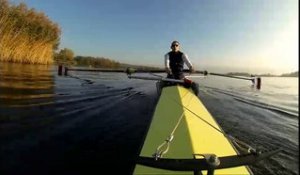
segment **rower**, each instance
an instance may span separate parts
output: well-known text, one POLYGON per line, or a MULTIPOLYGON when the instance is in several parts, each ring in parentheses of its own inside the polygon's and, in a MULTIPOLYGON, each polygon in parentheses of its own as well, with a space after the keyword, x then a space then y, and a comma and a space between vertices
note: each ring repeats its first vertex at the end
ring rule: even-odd
MULTIPOLYGON (((188 88, 191 87, 195 93, 197 95, 198 95, 199 89, 198 90, 199 85, 197 83, 193 82, 190 80, 186 79, 183 73, 184 64, 186 64, 188 66, 190 73, 194 73, 194 69, 190 61, 189 60, 188 56, 184 53, 180 51, 180 43, 177 41, 173 41, 171 44, 170 49, 171 47, 171 51, 166 54, 165 55, 165 69, 167 73, 167 78, 180 79, 186 80, 184 81, 184 86, 188 88)), ((172 85, 172 84, 161 83, 162 88, 163 86, 172 85)))

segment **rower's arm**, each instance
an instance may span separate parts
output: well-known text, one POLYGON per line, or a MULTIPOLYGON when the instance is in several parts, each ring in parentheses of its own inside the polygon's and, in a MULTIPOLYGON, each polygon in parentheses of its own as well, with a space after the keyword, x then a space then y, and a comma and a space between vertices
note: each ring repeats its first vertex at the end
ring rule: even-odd
POLYGON ((169 54, 167 54, 169 53, 165 54, 164 59, 165 57, 165 68, 167 72, 168 73, 172 72, 171 71, 169 64, 170 60, 169 62, 169 54))
POLYGON ((191 71, 193 69, 193 67, 187 55, 185 53, 184 55, 183 53, 182 58, 184 62, 188 67, 191 71))

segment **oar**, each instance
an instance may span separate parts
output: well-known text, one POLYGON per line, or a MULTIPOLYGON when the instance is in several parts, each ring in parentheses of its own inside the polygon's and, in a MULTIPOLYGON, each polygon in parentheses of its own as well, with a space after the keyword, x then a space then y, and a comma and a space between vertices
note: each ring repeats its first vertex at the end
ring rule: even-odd
MULTIPOLYGON (((130 68, 130 67, 125 70, 125 71, 127 74, 140 73, 166 73, 166 70, 164 69, 140 69, 130 68)), ((197 73, 207 75, 207 71, 195 71, 192 73, 197 73)), ((184 69, 183 72, 190 72, 190 70, 186 69, 184 69)))
POLYGON ((220 76, 225 77, 239 79, 247 80, 251 80, 252 81, 254 77, 249 78, 247 77, 242 77, 229 75, 217 73, 207 73, 210 75, 220 76))
MULTIPOLYGON (((166 72, 165 69, 141 69, 127 68, 126 70, 122 69, 81 69, 69 68, 65 67, 65 75, 69 74, 68 73, 68 71, 84 71, 103 72, 126 72, 128 76, 134 73, 164 73, 166 72)), ((261 78, 259 77, 246 77, 234 76, 225 74, 215 73, 205 71, 201 71, 197 70, 192 73, 204 74, 203 75, 205 76, 210 75, 220 76, 225 77, 239 79, 245 80, 249 80, 255 85, 257 89, 260 89, 261 87, 261 78)), ((60 75, 62 75, 62 66, 59 66, 58 73, 60 75)), ((187 75, 186 77, 191 78, 199 78, 199 76, 196 76, 187 75)), ((189 70, 185 69, 184 72, 190 72, 189 70)), ((202 76, 200 76, 200 77, 204 77, 202 76)))
POLYGON ((173 79, 160 77, 154 77, 144 76, 140 76, 128 75, 128 78, 136 79, 149 80, 155 80, 159 81, 158 80, 171 82, 180 83, 184 83, 184 81, 182 80, 173 79))
POLYGON ((261 77, 245 77, 235 76, 223 74, 217 73, 210 73, 206 72, 206 74, 212 75, 225 77, 232 78, 236 79, 249 80, 254 84, 252 85, 255 85, 257 89, 260 89, 261 87, 261 77))
POLYGON ((152 77, 146 76, 142 76, 128 75, 128 78, 136 79, 149 80, 162 81, 169 82, 178 83, 182 83, 182 84, 186 83, 190 84, 192 81, 188 79, 181 79, 183 80, 168 78, 153 76, 152 77))
MULTIPOLYGON (((220 76, 230 78, 245 80, 250 80, 257 89, 260 89, 261 87, 261 78, 259 77, 245 77, 235 76, 224 74, 208 72, 206 71, 201 71, 197 70, 193 72, 195 73, 202 74, 205 76, 209 75, 220 76)), ((127 68, 125 72, 129 75, 131 75, 133 73, 147 73, 145 72, 152 73, 163 73, 167 72, 163 69, 145 70, 136 69, 132 68, 127 68)), ((195 77, 197 76, 185 76, 189 78, 195 77)), ((184 72, 188 72, 190 71, 185 69, 184 72)))

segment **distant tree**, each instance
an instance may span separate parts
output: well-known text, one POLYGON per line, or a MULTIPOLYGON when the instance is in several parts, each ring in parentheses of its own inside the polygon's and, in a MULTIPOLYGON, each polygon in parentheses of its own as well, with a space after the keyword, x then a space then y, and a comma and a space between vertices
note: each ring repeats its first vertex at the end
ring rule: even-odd
POLYGON ((248 77, 252 76, 248 73, 244 72, 230 72, 228 73, 227 74, 227 75, 238 76, 250 76, 248 77))
POLYGON ((76 65, 79 66, 85 66, 99 68, 118 68, 120 67, 120 63, 116 61, 106 58, 100 57, 82 56, 77 56, 73 59, 76 61, 76 65))
POLYGON ((296 72, 287 73, 280 75, 283 77, 298 77, 299 76, 299 72, 298 71, 294 71, 296 72))
POLYGON ((75 61, 74 60, 74 53, 71 49, 65 48, 61 50, 57 53, 56 53, 54 58, 56 63, 58 64, 65 65, 74 65, 75 61))

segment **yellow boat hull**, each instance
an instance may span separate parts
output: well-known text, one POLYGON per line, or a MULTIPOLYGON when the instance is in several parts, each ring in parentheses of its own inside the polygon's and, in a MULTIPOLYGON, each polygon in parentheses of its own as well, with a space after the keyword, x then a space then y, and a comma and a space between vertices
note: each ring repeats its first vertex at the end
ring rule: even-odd
MULTIPOLYGON (((171 86, 163 88, 160 98, 156 107, 155 112, 141 151, 139 156, 152 157, 159 145, 161 145, 172 132, 174 132, 174 138, 170 144, 168 152, 162 156, 164 158, 185 159, 183 158, 193 159, 193 154, 214 154, 220 157, 224 156, 237 155, 237 152, 229 140, 221 133, 214 128, 223 131, 205 107, 197 96, 195 96, 192 90, 179 86, 171 86)), ((138 175, 155 174, 194 174, 194 172, 171 171, 139 165, 135 165, 134 174, 138 175)), ((214 174, 221 175, 247 175, 252 174, 250 170, 247 166, 242 166, 238 167, 224 169, 216 170, 215 169, 214 174)), ((201 173, 207 174, 206 170, 201 173)))

